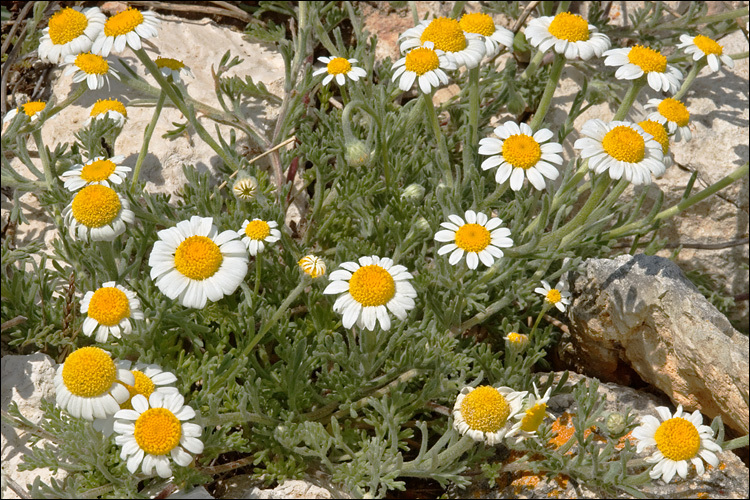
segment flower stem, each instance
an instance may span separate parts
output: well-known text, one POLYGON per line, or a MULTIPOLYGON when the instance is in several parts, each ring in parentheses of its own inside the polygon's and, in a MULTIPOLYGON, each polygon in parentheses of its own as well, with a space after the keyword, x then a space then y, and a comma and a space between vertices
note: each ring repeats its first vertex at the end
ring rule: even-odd
POLYGON ((478 146, 479 110, 480 93, 479 90, 479 66, 469 69, 469 134, 467 142, 464 146, 464 150, 468 151, 469 157, 469 164, 464 164, 464 169, 472 168, 476 166, 476 151, 478 146))
POLYGON ((611 121, 620 121, 624 119, 635 101, 639 92, 647 82, 647 77, 645 74, 637 79, 633 80, 630 88, 623 99, 620 106, 611 121))
POLYGON ((59 184, 59 180, 54 174, 49 156, 48 151, 43 141, 40 128, 35 128, 32 133, 40 158, 43 168, 45 180, 48 189, 51 189, 59 184))
POLYGON ((551 304, 545 300, 542 309, 536 319, 529 334, 529 339, 531 340, 542 318, 551 307, 551 304))
POLYGON ((257 252, 256 257, 256 273, 255 279, 254 294, 258 297, 259 292, 261 277, 261 254, 257 252))
POLYGON ((428 121, 434 133, 438 146, 439 159, 444 172, 445 182, 447 187, 452 190, 454 185, 452 171, 445 137, 441 132, 437 116, 432 99, 432 93, 421 93, 425 103, 425 107, 427 114, 428 121))
POLYGON ((681 100, 686 94, 695 79, 700 71, 706 64, 705 58, 696 62, 692 67, 686 78, 683 83, 680 90, 672 97, 677 100, 681 100))
POLYGON ((131 192, 135 193, 137 183, 142 165, 148 151, 148 147, 166 98, 166 93, 162 90, 157 101, 152 118, 144 133, 144 136, 141 149, 137 158, 132 179, 131 180, 131 192))
POLYGON ((529 125, 535 132, 541 125, 547 113, 562 72, 565 62, 565 58, 563 55, 555 54, 555 58, 551 69, 546 86, 539 105, 535 114, 529 125))

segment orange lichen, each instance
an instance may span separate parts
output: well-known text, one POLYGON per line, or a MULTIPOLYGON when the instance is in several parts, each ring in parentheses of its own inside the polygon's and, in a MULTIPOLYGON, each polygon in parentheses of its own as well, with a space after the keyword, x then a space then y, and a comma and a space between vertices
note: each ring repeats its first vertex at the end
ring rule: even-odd
POLYGON ((625 442, 628 441, 632 444, 630 445, 636 446, 637 444, 637 440, 632 436, 632 432, 633 431, 629 432, 618 440, 618 444, 614 448, 619 451, 623 449, 625 446, 625 442))
MULTIPOLYGON (((556 436, 549 440, 549 444, 555 448, 559 448, 567 443, 575 434, 575 428, 572 422, 573 414, 565 412, 553 422, 551 430, 556 436)), ((593 426, 584 430, 584 438, 588 437, 593 432, 595 432, 595 427, 593 426)), ((601 442, 605 442, 607 440, 602 436, 595 433, 595 439, 601 442)), ((572 454, 572 450, 570 450, 565 454, 572 454)))

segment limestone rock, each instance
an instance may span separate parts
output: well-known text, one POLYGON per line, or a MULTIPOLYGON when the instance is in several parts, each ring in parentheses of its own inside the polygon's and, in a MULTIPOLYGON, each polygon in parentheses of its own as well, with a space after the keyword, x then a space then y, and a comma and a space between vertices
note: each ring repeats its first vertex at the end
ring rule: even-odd
POLYGON ((263 489, 252 485, 257 482, 245 475, 231 477, 223 482, 222 487, 224 492, 220 498, 281 499, 320 499, 343 498, 352 498, 347 493, 325 481, 295 480, 289 480, 285 481, 273 489, 263 489))

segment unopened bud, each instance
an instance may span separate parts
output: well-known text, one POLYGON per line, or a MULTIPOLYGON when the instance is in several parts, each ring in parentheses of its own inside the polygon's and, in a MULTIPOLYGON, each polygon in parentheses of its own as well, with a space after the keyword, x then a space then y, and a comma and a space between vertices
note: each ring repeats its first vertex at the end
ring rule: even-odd
POLYGON ((431 230, 429 222, 423 217, 419 217, 415 223, 414 226, 415 231, 422 232, 428 232, 431 230))
POLYGON ((346 143, 345 150, 345 161, 349 166, 357 168, 367 166, 370 161, 370 152, 365 143, 359 140, 353 140, 346 143))
POLYGON ((625 431, 626 420, 624 416, 620 413, 615 412, 609 415, 606 420, 606 426, 609 433, 616 436, 621 434, 625 431))
POLYGON ((424 196, 425 192, 425 187, 415 183, 405 187, 400 198, 415 204, 421 201, 424 196))

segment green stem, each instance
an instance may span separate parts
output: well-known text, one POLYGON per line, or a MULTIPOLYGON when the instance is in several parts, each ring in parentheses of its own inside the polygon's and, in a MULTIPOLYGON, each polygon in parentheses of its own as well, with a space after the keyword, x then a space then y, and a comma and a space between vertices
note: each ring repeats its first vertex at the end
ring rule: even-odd
POLYGON ((529 125, 535 132, 541 125, 548 111, 563 69, 565 62, 565 55, 555 54, 555 58, 550 72, 546 86, 539 105, 535 114, 529 125))
POLYGON ((633 80, 630 88, 623 99, 620 106, 611 121, 620 121, 624 119, 635 101, 639 92, 647 82, 647 75, 645 74, 637 79, 633 80))
POLYGON ((452 170, 450 164, 450 160, 447 148, 446 138, 441 132, 436 112, 432 100, 432 93, 422 93, 423 100, 425 101, 425 107, 427 114, 427 118, 435 136, 438 146, 439 158, 444 174, 446 186, 452 190, 454 185, 452 170))
POLYGON ((59 180, 54 174, 48 152, 43 141, 40 128, 37 128, 32 131, 32 135, 34 139, 40 158, 43 168, 45 180, 48 189, 51 189, 59 185, 59 180))
POLYGON ((256 265, 256 273, 255 279, 254 293, 257 297, 259 293, 260 284, 261 280, 261 261, 262 261, 260 252, 255 255, 256 265))
POLYGON ((748 446, 749 438, 750 436, 746 435, 741 437, 725 442, 722 447, 725 451, 746 447, 748 446))
POLYGON ((479 83, 479 66, 469 70, 469 135, 467 143, 463 147, 470 152, 470 165, 464 165, 464 169, 476 167, 476 151, 478 147, 479 109, 480 100, 479 83))
POLYGON ((351 102, 351 100, 346 89, 345 85, 340 85, 339 88, 342 100, 342 104, 345 106, 351 102))
POLYGON ((542 309, 537 317, 533 326, 529 334, 529 340, 533 339, 533 336, 542 318, 547 311, 551 308, 551 304, 545 299, 542 309))
POLYGON ((681 100, 686 94, 695 79, 700 71, 707 63, 704 57, 693 65, 691 69, 683 83, 680 90, 672 97, 677 100, 681 100))
POLYGON ((532 58, 520 77, 521 80, 525 80, 535 73, 541 63, 544 56, 544 52, 538 50, 532 58))
MULTIPOLYGON (((438 470, 446 464, 456 463, 459 457, 476 445, 475 441, 469 435, 464 435, 461 439, 439 454, 434 459, 430 466, 430 470, 438 470)), ((402 464, 401 472, 405 475, 425 467, 425 460, 413 460, 402 464)), ((452 429, 447 432, 456 432, 452 429)))
POLYGON ((64 109, 68 106, 72 104, 77 100, 88 90, 88 86, 84 83, 80 83, 76 89, 66 100, 59 104, 53 107, 47 115, 46 118, 47 120, 64 109))
POLYGON ((131 181, 131 192, 135 193, 137 183, 142 165, 148 151, 148 147, 166 98, 166 93, 162 90, 157 101, 152 118, 144 133, 144 139, 135 164, 134 171, 131 181))
MULTIPOLYGON (((723 12, 718 14, 709 15, 698 18, 691 22, 691 25, 696 26, 700 24, 707 24, 722 21, 735 19, 739 17, 748 16, 748 6, 734 11, 723 12)), ((679 26, 683 23, 681 19, 677 19, 658 26, 659 30, 670 29, 679 26)))

